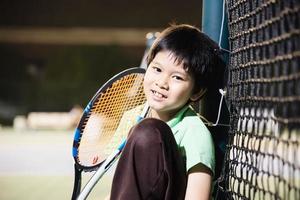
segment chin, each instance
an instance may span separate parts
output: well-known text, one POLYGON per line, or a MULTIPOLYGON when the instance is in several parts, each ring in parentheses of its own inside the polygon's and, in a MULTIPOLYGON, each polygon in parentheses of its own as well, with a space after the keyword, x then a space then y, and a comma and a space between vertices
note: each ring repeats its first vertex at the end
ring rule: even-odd
POLYGON ((154 110, 156 111, 160 111, 164 109, 164 106, 158 105, 154 103, 148 102, 149 107, 154 110))

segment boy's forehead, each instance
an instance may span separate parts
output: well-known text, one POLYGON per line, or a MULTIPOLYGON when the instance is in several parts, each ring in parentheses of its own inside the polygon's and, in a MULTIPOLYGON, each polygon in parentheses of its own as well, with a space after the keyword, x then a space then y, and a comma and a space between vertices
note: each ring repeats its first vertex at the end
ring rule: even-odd
POLYGON ((170 58, 173 62, 176 67, 179 67, 183 69, 184 71, 188 73, 189 69, 185 61, 181 56, 175 55, 175 53, 171 52, 170 52, 169 56, 170 58))
POLYGON ((173 52, 168 50, 164 50, 159 52, 158 52, 155 57, 153 61, 159 64, 162 64, 163 60, 161 59, 167 59, 170 63, 175 64, 171 66, 174 66, 179 67, 183 69, 185 70, 183 71, 188 71, 188 68, 185 66, 186 64, 183 58, 177 55, 173 52))

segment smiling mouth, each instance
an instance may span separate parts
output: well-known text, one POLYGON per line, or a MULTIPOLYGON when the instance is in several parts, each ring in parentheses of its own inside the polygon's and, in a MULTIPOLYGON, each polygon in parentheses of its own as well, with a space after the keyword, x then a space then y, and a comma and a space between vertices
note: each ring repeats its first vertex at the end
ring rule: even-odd
POLYGON ((166 96, 154 90, 151 90, 152 94, 154 94, 155 97, 162 98, 166 98, 166 96))

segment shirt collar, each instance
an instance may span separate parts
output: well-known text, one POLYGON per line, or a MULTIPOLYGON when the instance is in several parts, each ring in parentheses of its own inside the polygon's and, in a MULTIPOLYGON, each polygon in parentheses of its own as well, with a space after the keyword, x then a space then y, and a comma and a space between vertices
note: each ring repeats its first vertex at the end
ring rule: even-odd
POLYGON ((179 123, 182 119, 185 112, 189 107, 189 105, 186 105, 182 108, 181 108, 175 116, 176 117, 174 117, 166 123, 172 128, 179 123))

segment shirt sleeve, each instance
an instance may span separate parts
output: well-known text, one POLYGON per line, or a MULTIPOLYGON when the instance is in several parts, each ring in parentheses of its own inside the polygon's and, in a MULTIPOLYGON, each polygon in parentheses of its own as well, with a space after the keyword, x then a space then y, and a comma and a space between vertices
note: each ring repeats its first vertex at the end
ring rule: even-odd
POLYGON ((214 175, 215 163, 215 153, 213 141, 211 135, 211 134, 204 124, 202 125, 193 125, 188 127, 182 140, 182 144, 184 148, 186 159, 186 167, 187 171, 197 164, 201 163, 202 164, 211 169, 211 170, 214 175))

